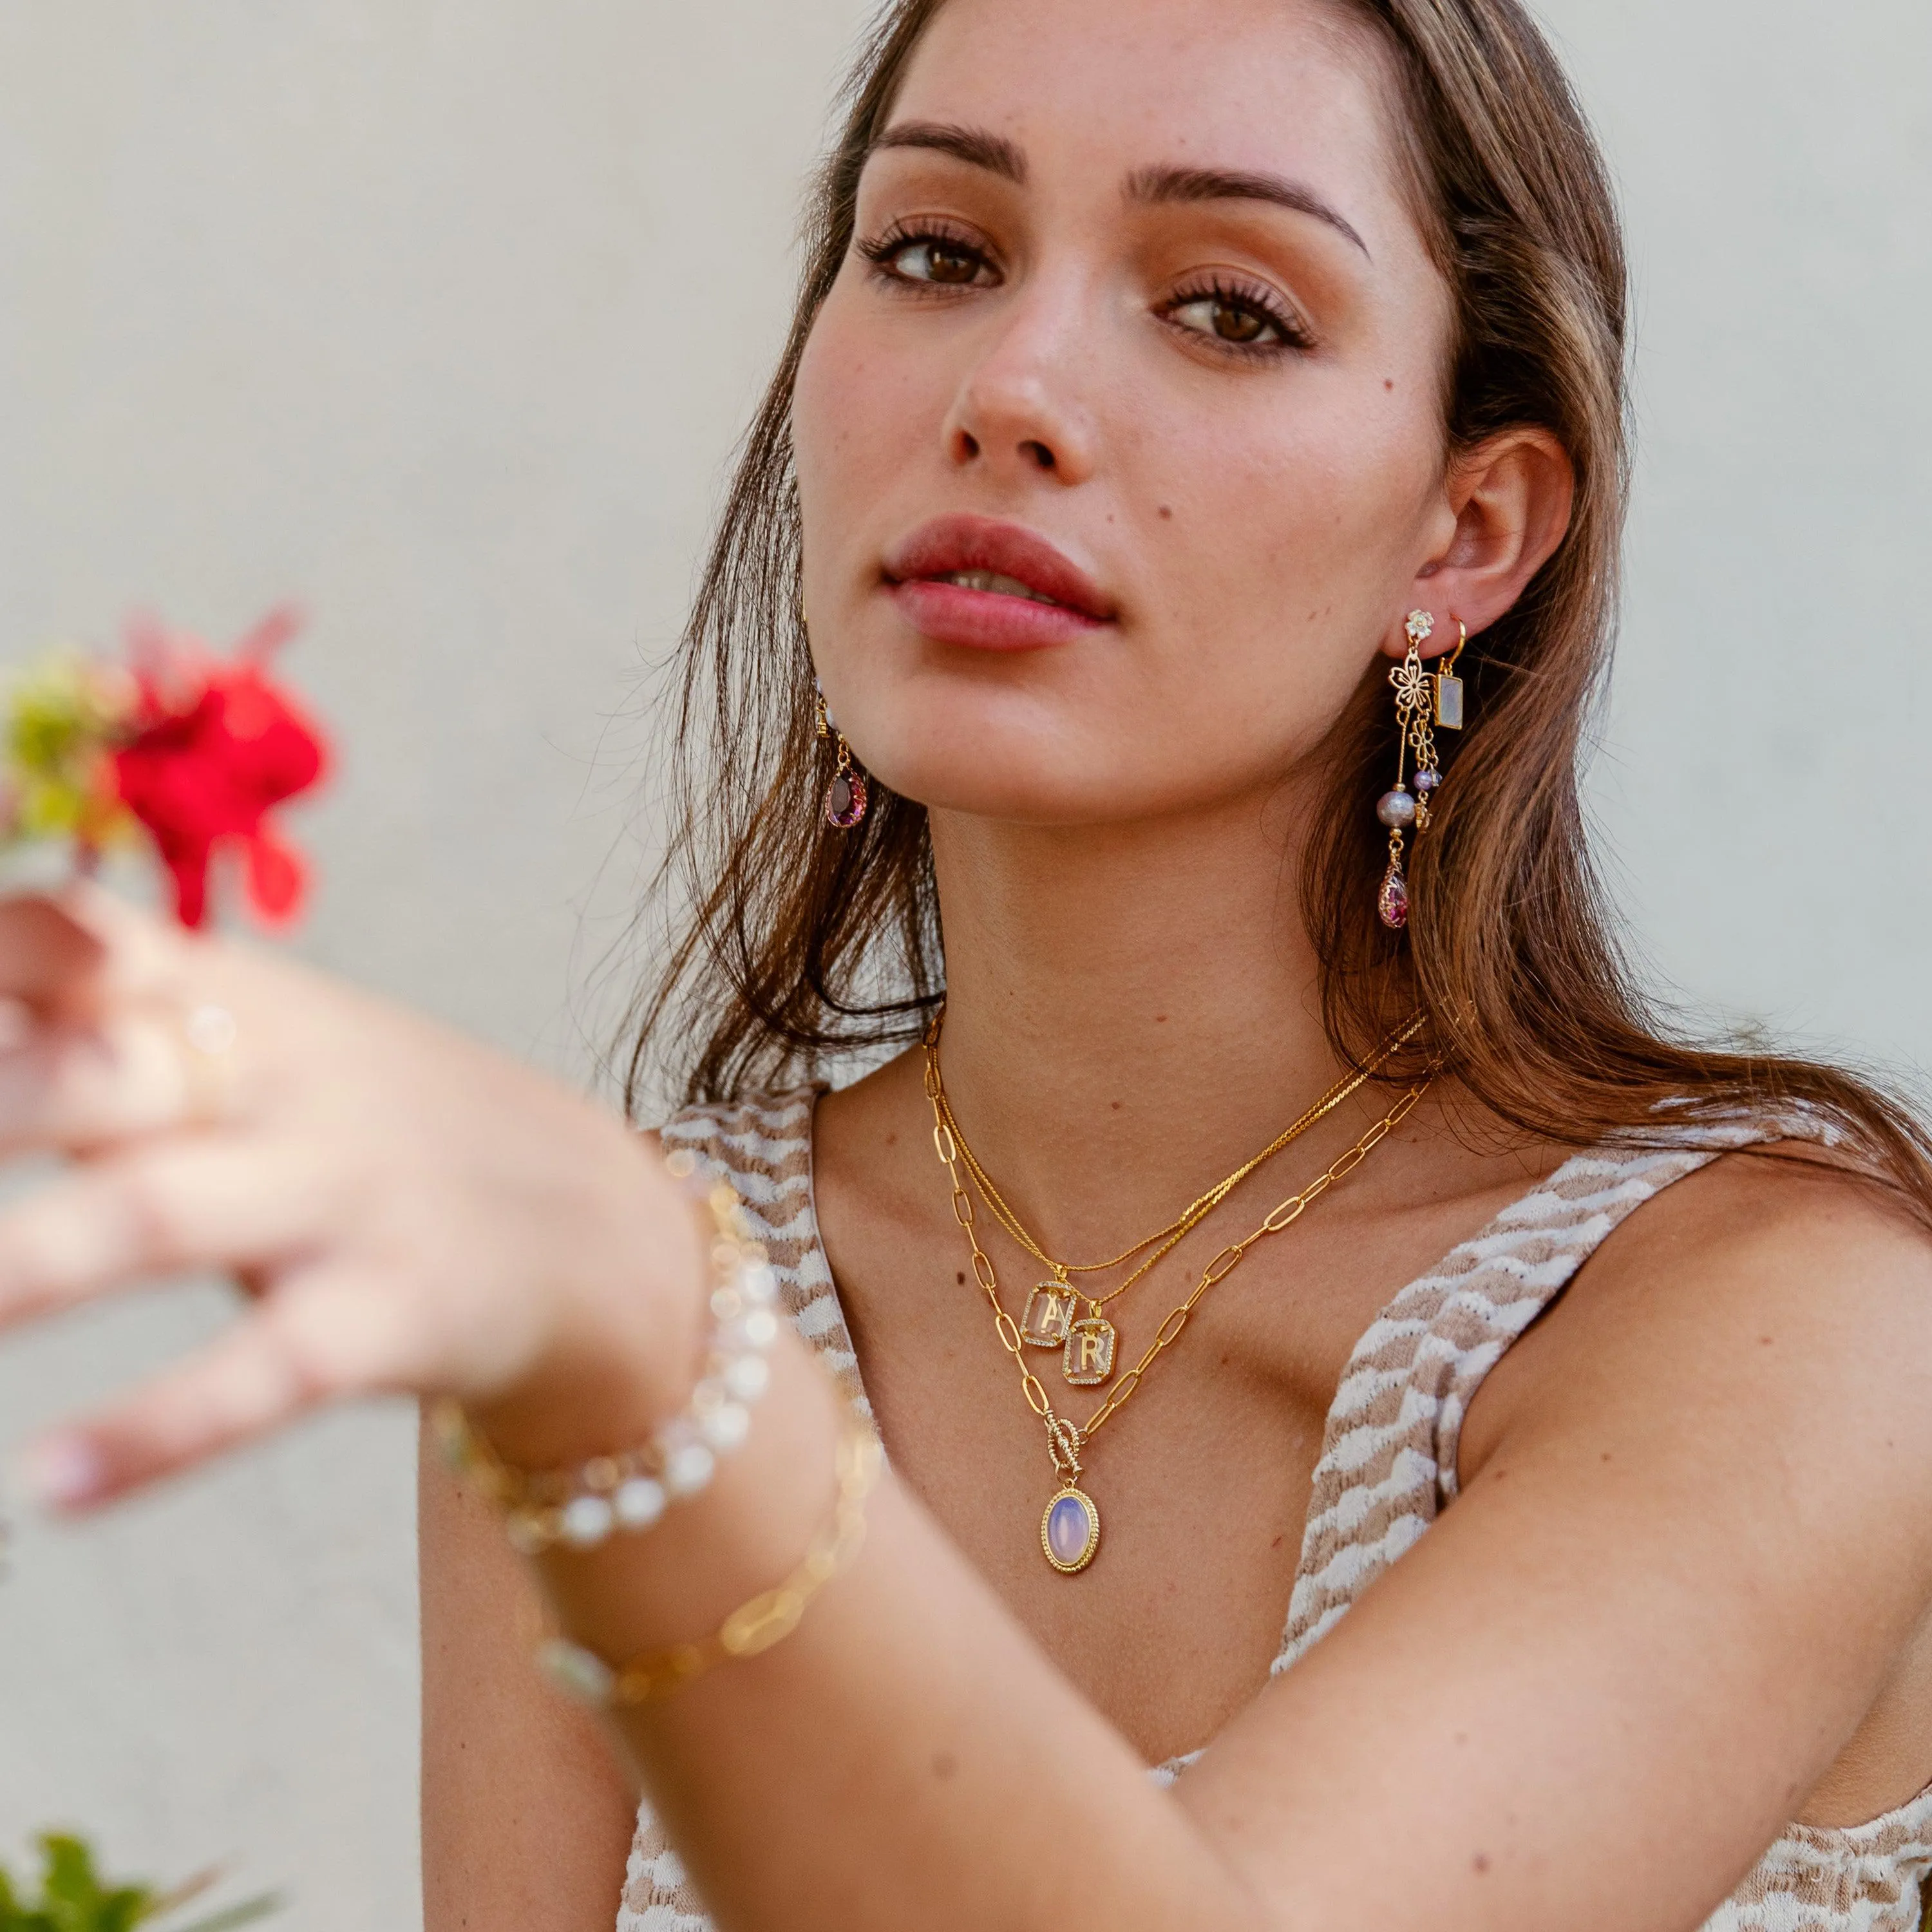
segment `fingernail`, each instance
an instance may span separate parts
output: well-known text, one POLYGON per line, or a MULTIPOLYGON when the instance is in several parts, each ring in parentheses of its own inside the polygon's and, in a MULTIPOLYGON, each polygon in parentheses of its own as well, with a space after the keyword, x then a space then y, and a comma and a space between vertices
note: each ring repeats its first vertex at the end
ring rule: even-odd
POLYGON ((28 1448, 19 1466, 21 1484, 29 1499, 44 1509, 70 1508, 89 1499, 102 1487, 105 1472, 99 1455, 85 1439, 71 1436, 49 1438, 28 1448))

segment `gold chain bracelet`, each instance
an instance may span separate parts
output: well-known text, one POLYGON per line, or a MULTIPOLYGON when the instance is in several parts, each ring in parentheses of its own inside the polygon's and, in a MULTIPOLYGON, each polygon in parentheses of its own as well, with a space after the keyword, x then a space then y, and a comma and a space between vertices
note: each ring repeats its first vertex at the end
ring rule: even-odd
POLYGON ((592 1651, 561 1637, 548 1640, 538 1651, 538 1665, 558 1687, 582 1701, 606 1708, 633 1706, 666 1698, 720 1664, 766 1652, 796 1629, 813 1598, 856 1557, 865 1538, 865 1504, 884 1465, 884 1451, 872 1428, 855 1410, 846 1409, 838 1449, 838 1494, 832 1516, 816 1534, 801 1563, 776 1587, 750 1599, 728 1615, 716 1633, 705 1638, 647 1652, 621 1666, 614 1666, 592 1651))

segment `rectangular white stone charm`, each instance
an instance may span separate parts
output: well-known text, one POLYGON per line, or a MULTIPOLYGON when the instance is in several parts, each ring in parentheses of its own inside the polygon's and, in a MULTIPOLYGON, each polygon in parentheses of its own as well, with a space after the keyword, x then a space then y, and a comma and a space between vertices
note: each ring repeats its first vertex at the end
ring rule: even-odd
POLYGON ((1022 1339, 1030 1347, 1057 1349, 1064 1347, 1080 1299, 1071 1287, 1052 1282, 1040 1283, 1031 1292, 1021 1327, 1022 1339))
POLYGON ((1444 729, 1461 730, 1464 724, 1463 681, 1458 677, 1440 674, 1434 680, 1436 693, 1435 724, 1444 729))
POLYGON ((1064 1379, 1073 1386, 1094 1386, 1108 1382, 1113 1372, 1117 1334, 1112 1323, 1102 1316, 1093 1316, 1074 1322, 1067 1334, 1063 1354, 1064 1379))

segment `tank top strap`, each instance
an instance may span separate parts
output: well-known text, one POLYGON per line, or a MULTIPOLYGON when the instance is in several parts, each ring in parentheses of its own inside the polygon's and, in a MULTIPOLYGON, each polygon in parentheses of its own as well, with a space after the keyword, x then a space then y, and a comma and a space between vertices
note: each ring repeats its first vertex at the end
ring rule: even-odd
POLYGON ((1277 1672, 1288 1667, 1339 1621, 1366 1586, 1416 1542, 1457 1492, 1456 1463, 1462 1420, 1478 1388, 1510 1346, 1556 1299, 1600 1243, 1642 1203, 1757 1132, 1698 1132, 1693 1144, 1666 1150, 1603 1146, 1574 1156, 1389 1302, 1352 1350, 1327 1420, 1277 1672))
POLYGON ((674 1115, 659 1131, 667 1150, 684 1147, 706 1161, 734 1186, 743 1202, 755 1236, 766 1247, 779 1282, 782 1304, 796 1328, 819 1354, 849 1401, 870 1417, 856 1360, 817 1228, 812 1190, 812 1121, 822 1083, 791 1090, 687 1107, 674 1115))

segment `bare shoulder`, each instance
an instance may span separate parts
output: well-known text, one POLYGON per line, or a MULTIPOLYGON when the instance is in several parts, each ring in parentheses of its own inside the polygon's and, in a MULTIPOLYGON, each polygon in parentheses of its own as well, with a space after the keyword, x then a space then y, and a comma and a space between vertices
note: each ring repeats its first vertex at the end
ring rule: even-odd
POLYGON ((1921 1385, 1932 1358, 1932 1236, 1896 1198, 1808 1146, 1788 1142, 1771 1150, 1730 1155, 1661 1191, 1608 1237, 1559 1300, 1490 1378, 1499 1398, 1480 1424, 1472 1408, 1463 1472, 1478 1466, 1510 1418, 1556 1396, 1552 1377, 1576 1390, 1648 1364, 1646 1382, 1660 1374, 1674 1389, 1693 1379, 1715 1401, 1778 1394, 1807 1405, 1857 1395, 1860 1410, 1886 1390, 1900 1395, 1921 1385))
POLYGON ((1841 1324, 1854 1321, 1868 1300, 1873 1316, 1910 1322, 1918 1311, 1932 1322, 1932 1234, 1900 1198, 1812 1144, 1790 1142, 1726 1156, 1664 1190, 1627 1220, 1596 1257, 1594 1290, 1579 1300, 1616 1302, 1654 1292, 1658 1301, 1714 1298, 1720 1308, 1727 1288, 1750 1305, 1778 1308, 1801 1323, 1814 1316, 1841 1324), (1671 1296, 1673 1282, 1704 1284, 1706 1297, 1671 1296))
MULTIPOLYGON (((1724 1158, 1663 1190, 1611 1233, 1555 1305, 1507 1352, 1471 1401, 1458 1464, 1472 1528, 1500 1507, 1510 1546, 1534 1540, 1534 1522, 1569 1526, 1564 1556, 1602 1592, 1671 1579, 1708 1613, 1744 1696, 1767 1698, 1830 1749, 1793 1774, 1784 1816, 1826 1826, 1864 1822, 1916 1794, 1932 1768, 1922 1742, 1932 1726, 1932 1405, 1924 1396, 1932 1358, 1932 1240, 1902 1203, 1804 1147, 1724 1158)), ((1764 1757, 1802 1766, 1808 1751, 1795 1732, 1764 1757)), ((1636 1624, 1622 1624, 1620 1642, 1643 1642, 1636 1624)))
POLYGON ((1665 1189, 1612 1233, 1558 1301, 1504 1358, 1472 1404, 1460 1467, 1466 1486, 1520 1446, 1588 1436, 1606 1460, 1625 1449, 1655 1466, 1696 1467, 1707 1504, 1720 1502, 1726 1484, 1761 1501, 1771 1482, 1788 1508, 1915 1525, 1894 1540, 1920 1580, 1900 1587, 1932 1591, 1932 1406, 1923 1396, 1932 1356, 1932 1238, 1900 1201, 1811 1148, 1790 1142, 1764 1151, 1730 1155, 1665 1189))

